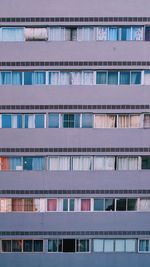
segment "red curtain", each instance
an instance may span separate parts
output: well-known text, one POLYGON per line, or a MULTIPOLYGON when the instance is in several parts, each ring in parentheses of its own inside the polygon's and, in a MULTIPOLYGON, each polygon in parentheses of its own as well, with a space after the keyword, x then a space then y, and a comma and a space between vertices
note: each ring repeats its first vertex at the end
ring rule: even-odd
POLYGON ((90 199, 81 199, 81 211, 90 211, 91 207, 90 199))
POLYGON ((1 170, 9 170, 9 161, 7 157, 1 157, 1 170))
POLYGON ((47 210, 50 211, 56 211, 57 209, 57 199, 49 199, 48 201, 48 205, 47 210))

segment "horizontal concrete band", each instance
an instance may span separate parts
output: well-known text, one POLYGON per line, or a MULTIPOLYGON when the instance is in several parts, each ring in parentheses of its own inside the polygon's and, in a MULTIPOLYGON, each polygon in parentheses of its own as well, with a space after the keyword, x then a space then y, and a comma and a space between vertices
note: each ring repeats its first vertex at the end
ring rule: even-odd
POLYGON ((97 190, 0 190, 0 194, 5 194, 9 195, 12 194, 16 195, 33 194, 39 194, 43 195, 48 194, 54 194, 58 195, 71 194, 75 195, 78 194, 113 194, 119 195, 122 194, 139 194, 137 195, 144 194, 150 194, 150 190, 149 189, 145 190, 146 189, 132 190, 99 190, 95 189, 97 190))

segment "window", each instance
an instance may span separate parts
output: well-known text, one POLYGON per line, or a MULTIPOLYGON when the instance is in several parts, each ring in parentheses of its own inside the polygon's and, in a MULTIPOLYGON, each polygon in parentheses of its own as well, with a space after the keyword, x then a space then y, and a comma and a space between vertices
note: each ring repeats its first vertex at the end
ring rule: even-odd
POLYGON ((139 128, 140 126, 140 115, 119 115, 118 118, 118 128, 139 128))
POLYGON ((2 252, 11 252, 11 240, 2 240, 2 252))
POLYGON ((30 72, 26 71, 28 72, 24 72, 24 85, 44 85, 46 82, 46 73, 41 71, 34 72, 30 72))
POLYGON ((84 238, 84 240, 80 239, 78 240, 76 240, 76 252, 89 252, 89 240, 85 240, 84 238))
POLYGON ((70 72, 60 72, 60 85, 69 85, 71 82, 71 76, 70 72))
POLYGON ((126 239, 125 242, 125 251, 128 252, 135 252, 136 250, 136 240, 134 239, 126 239))
POLYGON ((94 40, 94 28, 92 27, 78 27, 77 30, 77 41, 90 41, 94 40))
POLYGON ((96 252, 103 252, 104 248, 104 240, 102 239, 94 239, 93 242, 93 251, 96 252))
POLYGON ((73 158, 73 170, 78 171, 85 170, 87 171, 92 169, 92 157, 84 156, 79 157, 81 156, 77 157, 73 157, 72 160, 73 158))
POLYGON ((44 128, 44 123, 45 125, 44 120, 44 114, 25 114, 25 128, 44 128))
POLYGON ((118 85, 118 72, 108 72, 108 84, 114 85, 118 85))
POLYGON ((63 114, 62 117, 63 123, 63 127, 66 128, 80 128, 80 114, 63 114))
POLYGON ((131 72, 131 84, 141 84, 141 72, 137 71, 138 72, 135 71, 133 72, 131 72))
POLYGON ((45 166, 45 158, 43 157, 23 157, 23 170, 27 170, 28 171, 32 170, 36 171, 40 171, 44 170, 45 166))
POLYGON ((137 209, 137 199, 127 199, 127 210, 130 211, 136 211, 137 209))
POLYGON ((54 171, 65 170, 63 171, 68 170, 70 170, 70 157, 60 156, 62 157, 49 157, 49 162, 48 169, 54 171))
POLYGON ((148 26, 146 26, 145 29, 145 41, 150 41, 150 27, 148 26))
POLYGON ((31 212, 39 211, 39 199, 25 198, 26 199, 18 198, 12 198, 12 211, 17 212, 26 212, 33 211, 31 212))
POLYGON ((97 71, 96 74, 96 84, 106 84, 107 82, 107 72, 103 72, 105 71, 101 72, 97 71))
POLYGON ((34 240, 34 244, 33 249, 34 247, 34 252, 42 252, 43 250, 43 240, 34 240))
POLYGON ((124 71, 125 72, 121 71, 120 74, 120 84, 124 85, 129 84, 130 84, 130 72, 124 71))
POLYGON ((139 208, 140 211, 150 211, 150 199, 142 198, 144 199, 140 199, 139 208))
POLYGON ((0 119, 2 123, 1 122, 2 128, 22 128, 22 115, 20 114, 2 114, 1 116, 0 114, 0 119))
POLYGON ((48 240, 48 252, 62 252, 62 240, 60 239, 61 240, 57 239, 51 239, 53 240, 48 240))
POLYGON ((47 204, 47 211, 57 211, 57 199, 48 199, 47 204))
POLYGON ((82 74, 82 84, 85 85, 93 85, 94 82, 93 77, 93 72, 91 71, 83 71, 82 74))
POLYGON ((56 113, 56 114, 53 113, 48 115, 49 119, 49 125, 48 123, 49 126, 47 127, 52 128, 59 128, 59 114, 56 113))
POLYGON ((142 169, 150 169, 150 157, 145 156, 145 158, 143 155, 142 160, 142 169))
POLYGON ((81 211, 90 211, 91 209, 91 200, 89 199, 81 199, 81 211))
POLYGON ((24 29, 22 28, 14 28, 16 27, 12 28, 14 27, 10 28, 8 27, 6 28, 2 28, 2 41, 24 41, 24 29))
POLYGON ((71 72, 71 84, 74 85, 81 85, 82 83, 82 72, 80 71, 81 72, 77 71, 75 72, 71 72))
POLYGON ((114 211, 115 209, 115 200, 113 199, 105 199, 105 211, 114 211))
POLYGON ((74 211, 75 209, 75 199, 63 199, 63 211, 74 211))
POLYGON ((117 169, 120 170, 138 170, 140 166, 139 165, 138 157, 118 157, 117 160, 117 169))
POLYGON ((142 239, 144 240, 139 240, 139 252, 150 252, 150 240, 142 239))
POLYGON ((144 84, 146 85, 150 85, 150 70, 146 70, 145 72, 144 70, 144 84))
POLYGON ((49 30, 49 41, 65 41, 66 37, 65 31, 66 31, 64 27, 50 27, 49 30))
POLYGON ((43 41, 41 40, 45 41, 48 40, 48 33, 46 28, 25 28, 25 33, 24 31, 25 36, 25 40, 28 41, 43 41))
POLYGON ((150 127, 150 114, 144 114, 144 118, 143 127, 148 128, 150 127))
POLYGON ((139 41, 139 40, 143 40, 143 27, 137 27, 139 26, 135 27, 132 27, 132 40, 139 41))
POLYGON ((108 240, 110 239, 106 240, 108 239, 104 240, 104 252, 113 252, 114 250, 114 240, 108 240))
POLYGON ((122 27, 121 30, 121 39, 122 41, 126 41, 131 40, 131 27, 122 27))
POLYGON ((93 126, 93 115, 91 114, 82 114, 82 128, 92 128, 93 126))
POLYGON ((116 116, 111 114, 109 115, 110 114, 106 115, 100 114, 95 114, 94 119, 94 128, 114 128, 116 125, 116 116))
POLYGON ((99 156, 95 156, 94 159, 94 170, 114 170, 115 168, 115 157, 109 157, 111 156, 105 157, 99 156))
POLYGON ((63 252, 69 252, 67 253, 71 252, 75 252, 75 241, 77 240, 73 239, 63 239, 63 252))
POLYGON ((119 239, 117 240, 116 238, 115 243, 115 252, 124 252, 125 250, 125 240, 121 239, 119 239))
POLYGON ((100 199, 96 198, 94 200, 94 211, 103 211, 104 209, 104 199, 100 199))
POLYGON ((12 252, 22 252, 22 240, 12 240, 12 252))
POLYGON ((126 211, 126 199, 116 199, 116 211, 126 211))
POLYGON ((107 39, 108 32, 108 28, 106 27, 96 27, 96 40, 101 41, 106 41, 107 39))
POLYGON ((56 71, 52 71, 54 72, 49 72, 49 84, 54 85, 59 85, 60 81, 60 72, 56 71))
POLYGON ((115 27, 109 27, 109 31, 108 40, 113 41, 117 41, 118 39, 118 29, 115 27))

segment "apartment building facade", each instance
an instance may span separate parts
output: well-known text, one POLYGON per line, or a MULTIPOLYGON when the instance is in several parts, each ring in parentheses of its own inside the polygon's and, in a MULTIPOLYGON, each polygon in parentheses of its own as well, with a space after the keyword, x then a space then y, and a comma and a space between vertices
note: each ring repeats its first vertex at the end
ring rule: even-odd
POLYGON ((8 267, 26 266, 39 267, 51 266, 56 267, 81 267, 85 266, 122 267, 130 266, 147 267, 150 263, 150 184, 149 180, 150 168, 150 66, 150 29, 149 4, 148 0, 126 0, 114 0, 110 1, 98 0, 88 1, 50 0, 15 1, 5 0, 5 3, 0 3, 0 186, 0 265, 8 267))

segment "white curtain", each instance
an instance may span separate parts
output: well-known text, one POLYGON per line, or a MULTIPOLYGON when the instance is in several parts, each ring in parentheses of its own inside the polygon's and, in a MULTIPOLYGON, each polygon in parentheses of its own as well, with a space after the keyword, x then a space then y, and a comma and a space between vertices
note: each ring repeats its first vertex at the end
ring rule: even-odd
POLYGON ((108 32, 108 28, 106 27, 97 27, 96 30, 96 40, 103 40, 101 41, 106 40, 107 40, 108 32))
POLYGON ((82 81, 82 73, 80 72, 72 72, 71 75, 71 84, 74 85, 81 85, 82 81))
POLYGON ((93 83, 93 72, 88 71, 84 71, 83 74, 83 85, 92 85, 93 83))
POLYGON ((0 114, 0 128, 2 128, 2 114, 0 114))
POLYGON ((73 157, 73 170, 78 170, 76 171, 85 170, 91 170, 92 168, 92 161, 91 157, 86 157, 80 156, 82 157, 73 157))
POLYGON ((140 115, 130 115, 130 127, 133 128, 139 128, 140 126, 140 115))
POLYGON ((59 83, 59 74, 61 73, 57 72, 51 72, 49 73, 50 77, 50 84, 54 85, 58 85, 59 83))
POLYGON ((11 27, 13 28, 2 28, 2 41, 24 41, 24 29, 22 28, 17 28, 13 27, 15 28, 11 27))
POLYGON ((94 40, 94 28, 92 27, 78 27, 77 30, 77 41, 90 41, 94 40))
POLYGON ((114 250, 114 240, 110 240, 106 239, 105 241, 104 239, 104 252, 113 252, 114 250))
POLYGON ((17 128, 17 115, 11 115, 11 127, 13 128, 17 128))
POLYGON ((138 157, 118 157, 117 160, 117 169, 120 170, 138 170, 138 157))
POLYGON ((94 170, 114 170, 115 166, 115 157, 109 157, 95 156, 94 159, 94 170))
POLYGON ((40 211, 40 201, 42 200, 38 199, 34 199, 33 202, 33 211, 38 212, 40 211))
POLYGON ((115 252, 124 252, 125 250, 125 240, 121 239, 117 239, 119 240, 115 240, 115 252))
POLYGON ((47 199, 41 198, 40 201, 39 211, 42 212, 48 211, 47 210, 47 199))
POLYGON ((61 156, 60 158, 59 156, 59 170, 70 170, 70 157, 61 156))
POLYGON ((26 41, 43 40, 47 40, 48 38, 48 33, 46 28, 25 28, 25 39, 26 41))
POLYGON ((140 199, 140 203, 139 208, 140 211, 150 211, 150 199, 140 199))
POLYGON ((49 157, 49 170, 59 170, 59 157, 49 157))
POLYGON ((127 252, 135 252, 136 248, 136 240, 134 239, 130 239, 128 240, 129 239, 125 240, 126 253, 127 252))
POLYGON ((70 83, 70 73, 68 72, 60 72, 60 84, 63 85, 69 85, 70 83))
POLYGON ((93 251, 96 252, 103 252, 103 247, 104 243, 103 239, 94 239, 93 242, 93 251))
POLYGON ((63 27, 50 27, 49 30, 49 41, 64 41, 65 39, 65 28, 63 27))
POLYGON ((119 115, 118 118, 118 128, 129 128, 130 122, 128 121, 130 121, 129 116, 129 115, 119 115))
POLYGON ((146 85, 150 85, 150 71, 148 70, 149 71, 145 71, 144 74, 144 84, 146 85))
POLYGON ((113 115, 101 115, 97 114, 99 115, 95 115, 94 122, 94 128, 114 128, 115 126, 115 118, 117 118, 113 115))
POLYGON ((139 40, 143 40, 143 27, 132 27, 132 40, 137 40, 135 41, 139 40))
POLYGON ((4 199, 6 198, 2 199, 0 199, 0 212, 11 212, 12 210, 11 206, 12 200, 8 198, 4 199))
POLYGON ((35 115, 30 115, 29 113, 28 118, 28 128, 35 128, 35 115))

